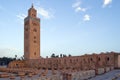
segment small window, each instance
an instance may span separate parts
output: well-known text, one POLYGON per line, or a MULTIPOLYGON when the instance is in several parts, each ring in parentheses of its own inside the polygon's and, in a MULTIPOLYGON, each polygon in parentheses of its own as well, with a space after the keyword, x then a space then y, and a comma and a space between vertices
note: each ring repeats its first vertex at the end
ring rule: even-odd
POLYGON ((16 67, 19 67, 18 63, 17 65, 16 63, 16 67))
POLYGON ((35 39, 34 42, 35 43, 36 43, 35 39))
POLYGON ((34 16, 34 14, 31 15, 34 16))
POLYGON ((100 61, 101 60, 99 56, 98 61, 100 61))
POLYGON ((109 61, 110 60, 108 56, 107 61, 109 61))
POLYGON ((36 52, 34 52, 34 55, 36 55, 36 52))
POLYGON ((36 32, 37 32, 37 29, 34 28, 33 31, 36 32))
POLYGON ((36 39, 36 36, 34 36, 34 39, 36 39))
POLYGON ((28 31, 28 28, 25 28, 25 31, 28 31))
POLYGON ((93 61, 92 57, 90 60, 93 61))
MULTIPOLYGON (((37 26, 37 23, 36 22, 32 22, 33 26, 37 26)), ((35 16, 35 15, 34 14, 34 16, 35 16)))

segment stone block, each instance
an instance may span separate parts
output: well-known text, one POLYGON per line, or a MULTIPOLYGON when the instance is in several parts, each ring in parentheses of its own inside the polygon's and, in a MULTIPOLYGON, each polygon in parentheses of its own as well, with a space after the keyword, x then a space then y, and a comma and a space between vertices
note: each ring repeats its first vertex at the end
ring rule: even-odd
POLYGON ((10 80, 14 80, 15 78, 15 76, 14 75, 10 75, 9 79, 10 77, 10 80))
POLYGON ((86 71, 82 71, 73 73, 71 73, 71 79, 67 79, 70 80, 84 80, 95 76, 95 70, 90 70, 86 71))
POLYGON ((6 73, 2 73, 1 75, 0 73, 0 78, 8 78, 10 76, 6 73))
POLYGON ((18 76, 25 76, 25 72, 18 72, 18 76))
POLYGON ((114 67, 110 67, 110 70, 114 70, 114 67))
POLYGON ((99 68, 97 69, 96 70, 96 74, 99 75, 97 74, 102 74, 106 71, 105 70, 104 68, 99 68))
POLYGON ((110 67, 106 67, 105 70, 105 72, 109 72, 110 71, 110 67))

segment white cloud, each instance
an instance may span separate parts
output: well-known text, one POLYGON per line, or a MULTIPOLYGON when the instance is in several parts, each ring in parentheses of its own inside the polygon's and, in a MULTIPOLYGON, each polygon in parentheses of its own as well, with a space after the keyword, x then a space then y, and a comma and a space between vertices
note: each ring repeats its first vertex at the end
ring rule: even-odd
POLYGON ((42 16, 46 19, 49 19, 54 17, 53 13, 49 8, 48 10, 42 7, 38 7, 36 8, 38 13, 38 14, 42 16))
POLYGON ((88 9, 86 8, 81 7, 81 3, 82 2, 78 1, 76 2, 71 6, 74 8, 75 12, 84 12, 88 9))
POLYGON ((104 0, 103 7, 105 7, 112 3, 112 0, 104 0))
POLYGON ((79 7, 81 3, 82 2, 78 1, 71 6, 74 8, 79 7))
POLYGON ((17 57, 21 58, 19 57, 23 56, 23 50, 22 50, 15 48, 0 48, 0 53, 1 53, 0 57, 15 57, 16 54, 17 56, 17 57))
POLYGON ((17 19, 19 23, 20 22, 23 26, 24 22, 24 18, 28 16, 26 15, 22 13, 23 14, 19 14, 15 16, 19 19, 17 19))
POLYGON ((87 15, 84 15, 83 21, 90 21, 90 15, 86 14, 87 15))
POLYGON ((84 12, 88 9, 84 8, 78 7, 75 9, 75 12, 80 12, 80 11, 84 12))
MULTIPOLYGON (((37 14, 42 16, 42 17, 46 19, 50 19, 54 17, 53 13, 51 9, 47 9, 49 10, 42 8, 44 7, 40 7, 36 6, 35 9, 37 10, 37 14)), ((28 16, 23 13, 21 14, 16 15, 16 17, 17 17, 19 22, 23 24, 25 22, 23 21, 25 17, 26 17, 28 16)))
POLYGON ((19 19, 24 20, 24 18, 27 16, 24 14, 18 14, 20 15, 16 15, 19 19))

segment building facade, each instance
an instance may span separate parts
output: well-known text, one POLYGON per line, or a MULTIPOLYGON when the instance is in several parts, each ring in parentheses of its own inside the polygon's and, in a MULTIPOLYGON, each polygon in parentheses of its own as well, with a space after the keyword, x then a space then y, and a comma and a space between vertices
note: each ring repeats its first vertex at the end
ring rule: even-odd
POLYGON ((114 62, 117 62, 118 54, 120 53, 110 52, 106 52, 108 53, 93 54, 88 54, 80 56, 72 56, 68 57, 56 58, 42 58, 39 60, 32 60, 28 61, 30 62, 30 65, 27 61, 28 64, 26 64, 30 67, 36 68, 49 69, 57 69, 55 70, 62 69, 66 69, 70 70, 68 69, 75 70, 73 69, 78 70, 94 70, 100 68, 112 67, 117 68, 118 66, 118 64, 114 62))
POLYGON ((34 59, 39 59, 40 57, 40 18, 37 17, 37 10, 35 10, 35 7, 34 9, 33 4, 30 9, 28 11, 28 15, 24 20, 24 56, 25 60, 34 59))

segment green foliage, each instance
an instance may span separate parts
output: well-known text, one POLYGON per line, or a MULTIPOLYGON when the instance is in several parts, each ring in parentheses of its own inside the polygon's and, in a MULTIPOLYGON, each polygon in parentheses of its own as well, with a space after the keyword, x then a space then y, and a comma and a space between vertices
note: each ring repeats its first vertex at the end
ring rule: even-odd
POLYGON ((51 56, 51 58, 57 58, 61 57, 59 58, 66 57, 71 57, 73 55, 69 54, 68 56, 65 54, 55 55, 54 52, 51 56))
POLYGON ((3 57, 1 58, 0 59, 0 65, 8 65, 11 61, 16 60, 15 58, 3 57))

